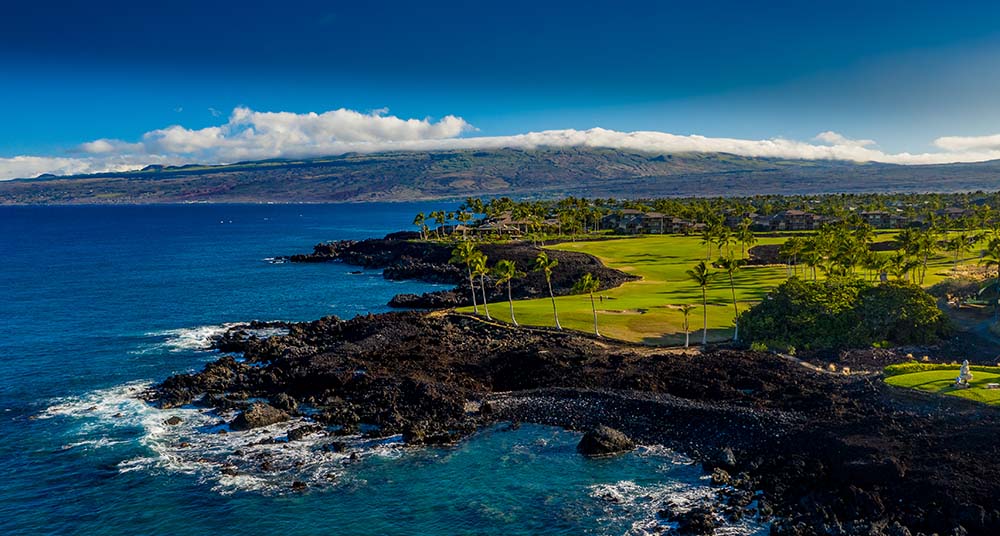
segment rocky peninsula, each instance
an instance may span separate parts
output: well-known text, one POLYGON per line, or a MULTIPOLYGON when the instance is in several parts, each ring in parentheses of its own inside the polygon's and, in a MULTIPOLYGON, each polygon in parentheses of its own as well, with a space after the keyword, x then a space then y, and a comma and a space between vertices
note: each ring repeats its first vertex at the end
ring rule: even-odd
MULTIPOLYGON (((284 258, 291 262, 307 263, 324 262, 339 262, 368 269, 381 269, 385 278, 393 280, 416 280, 434 283, 454 284, 456 288, 420 294, 399 294, 388 303, 392 307, 429 309, 458 307, 472 304, 468 280, 462 268, 450 263, 452 248, 445 244, 412 240, 419 237, 418 233, 398 232, 380 239, 346 240, 317 244, 311 253, 294 255, 284 258)), ((605 266, 595 257, 582 253, 551 250, 546 250, 549 256, 559 262, 559 269, 553 273, 552 287, 555 295, 569 294, 574 283, 587 272, 601 281, 601 289, 614 288, 627 281, 636 280, 635 276, 605 266)), ((516 299, 547 297, 548 289, 543 275, 528 270, 541 248, 522 242, 478 244, 478 248, 487 256, 487 266, 491 267, 501 259, 514 261, 519 269, 527 274, 512 281, 512 296, 516 299)), ((506 299, 506 290, 487 283, 485 291, 490 301, 506 299)))

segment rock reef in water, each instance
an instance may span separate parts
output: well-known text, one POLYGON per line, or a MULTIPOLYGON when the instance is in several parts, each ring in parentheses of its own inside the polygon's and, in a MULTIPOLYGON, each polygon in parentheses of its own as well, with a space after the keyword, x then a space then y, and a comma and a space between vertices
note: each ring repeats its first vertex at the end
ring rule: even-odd
POLYGON ((290 416, 283 411, 266 404, 256 403, 237 415, 230 424, 230 428, 235 431, 240 431, 267 426, 289 420, 290 416))
POLYGON ((623 433, 618 430, 602 425, 584 433, 577 447, 577 451, 586 456, 598 457, 619 454, 633 450, 635 446, 634 442, 623 433))

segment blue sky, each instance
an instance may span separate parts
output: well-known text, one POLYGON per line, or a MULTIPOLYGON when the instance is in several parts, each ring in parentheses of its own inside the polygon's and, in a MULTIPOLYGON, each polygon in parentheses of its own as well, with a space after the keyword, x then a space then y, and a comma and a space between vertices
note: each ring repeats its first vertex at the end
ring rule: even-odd
MULTIPOLYGON (((386 108, 391 117, 437 120, 453 114, 469 124, 458 137, 499 137, 546 130, 603 128, 621 132, 644 131, 752 140, 786 139, 810 142, 820 132, 833 131, 850 140, 875 140, 866 146, 888 154, 937 152, 949 149, 934 141, 943 136, 981 137, 1000 133, 1000 3, 980 2, 556 2, 365 2, 307 1, 214 3, 177 1, 155 6, 142 2, 40 2, 5 4, 0 20, 0 158, 22 155, 79 158, 79 144, 102 138, 136 143, 148 132, 177 124, 192 131, 224 124, 238 106, 261 112, 319 113, 343 108, 365 113, 386 108)), ((973 148, 995 150, 990 145, 971 141, 973 148)))

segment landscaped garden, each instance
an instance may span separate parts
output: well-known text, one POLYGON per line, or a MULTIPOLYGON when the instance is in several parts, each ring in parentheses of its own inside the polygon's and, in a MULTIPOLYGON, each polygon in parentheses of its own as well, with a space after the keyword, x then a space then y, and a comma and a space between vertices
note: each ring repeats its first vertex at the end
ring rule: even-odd
POLYGON ((989 384, 1000 384, 1000 367, 982 366, 971 366, 970 371, 974 378, 968 382, 968 388, 956 388, 956 379, 959 375, 960 365, 938 364, 913 362, 889 366, 885 370, 887 384, 937 394, 955 396, 993 405, 1000 405, 1000 388, 989 388, 989 384))

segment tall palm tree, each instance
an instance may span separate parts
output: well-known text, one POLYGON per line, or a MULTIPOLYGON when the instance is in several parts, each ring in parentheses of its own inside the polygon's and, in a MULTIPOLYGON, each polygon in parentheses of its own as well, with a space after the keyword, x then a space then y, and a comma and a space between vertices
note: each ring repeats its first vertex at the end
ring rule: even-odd
POLYGON ((980 292, 986 291, 991 286, 997 291, 997 299, 995 305, 995 315, 994 313, 995 323, 1000 321, 1000 239, 995 238, 990 241, 979 262, 988 269, 995 267, 997 268, 997 276, 993 284, 983 288, 980 292))
POLYGON ((413 221, 413 225, 418 226, 420 233, 422 239, 426 240, 426 227, 425 223, 426 221, 426 217, 424 213, 420 211, 415 217, 413 221))
POLYGON ((739 313, 738 308, 738 304, 735 291, 734 274, 739 271, 741 263, 737 260, 730 257, 721 257, 714 263, 714 267, 718 268, 728 274, 731 288, 734 311, 734 321, 735 327, 733 339, 734 342, 738 341, 738 317, 739 313))
POLYGON ((573 291, 577 293, 585 293, 589 294, 592 307, 594 327, 594 332, 596 336, 600 337, 600 334, 598 330, 598 319, 596 311, 596 305, 594 297, 594 292, 599 291, 600 283, 599 279, 593 277, 591 273, 586 273, 573 285, 573 291))
POLYGON ((707 247, 707 252, 706 259, 710 259, 712 255, 712 246, 716 239, 716 229, 712 226, 708 226, 703 229, 700 238, 701 244, 706 245, 707 247))
POLYGON ((808 271, 811 270, 814 282, 818 279, 817 266, 822 262, 822 256, 819 250, 816 240, 811 239, 807 239, 802 242, 802 245, 798 254, 806 268, 803 273, 808 277, 808 271))
POLYGON ((919 260, 912 259, 907 256, 905 252, 899 251, 889 258, 887 271, 900 280, 906 279, 907 281, 911 281, 911 272, 920 266, 919 260))
POLYGON ((790 277, 796 273, 797 267, 797 257, 800 255, 804 248, 804 242, 802 238, 798 237, 791 237, 782 244, 779 249, 779 254, 786 259, 788 266, 788 270, 787 271, 790 277))
POLYGON ((961 255, 962 254, 971 251, 974 240, 975 237, 964 231, 958 233, 955 237, 948 241, 948 245, 954 254, 953 264, 956 269, 961 255))
POLYGON ((690 331, 689 316, 691 312, 694 308, 694 306, 689 304, 685 304, 680 306, 680 310, 683 315, 683 327, 685 335, 685 340, 684 347, 688 349, 690 342, 690 331))
POLYGON ((487 265, 487 256, 481 252, 478 252, 471 260, 471 270, 474 276, 479 278, 480 287, 482 295, 482 301, 487 319, 492 320, 488 307, 488 302, 486 292, 485 277, 489 272, 487 265))
POLYGON ((479 252, 473 242, 461 242, 452 252, 452 256, 449 263, 464 266, 467 271, 473 305, 475 314, 479 314, 475 292, 474 278, 472 268, 473 260, 479 252))
POLYGON ((716 232, 716 242, 720 255, 723 255, 723 249, 727 250, 726 251, 725 255, 730 256, 732 255, 732 246, 735 242, 735 237, 729 228, 721 225, 716 232))
POLYGON ((741 244, 741 256, 746 259, 748 251, 753 245, 757 243, 757 239, 752 230, 753 221, 749 218, 744 218, 739 224, 736 233, 736 237, 741 244))
POLYGON ((464 210, 461 210, 455 214, 455 218, 459 223, 462 227, 462 236, 464 240, 467 235, 467 227, 472 218, 473 217, 471 213, 464 210))
POLYGON ((437 226, 435 230, 435 234, 439 239, 441 236, 441 230, 447 220, 447 214, 444 210, 440 210, 429 213, 429 215, 434 221, 437 226))
POLYGON ((923 284, 927 269, 929 258, 935 253, 937 246, 940 234, 938 230, 934 228, 929 228, 920 233, 917 240, 918 254, 921 260, 920 284, 923 284))
POLYGON ((506 284, 510 313, 510 317, 512 322, 515 326, 519 325, 515 317, 513 305, 511 284, 513 279, 522 277, 526 274, 517 270, 516 262, 505 259, 499 261, 494 265, 492 273, 497 286, 506 284))
POLYGON ((553 291, 551 281, 553 269, 558 265, 558 259, 550 259, 545 251, 540 251, 533 263, 532 270, 538 272, 542 272, 546 280, 552 304, 555 323, 555 327, 560 330, 562 329, 559 320, 553 291))
POLYGON ((709 271, 708 267, 705 261, 700 261, 694 268, 686 271, 687 276, 701 288, 703 300, 703 329, 702 346, 707 345, 707 288, 715 274, 709 271))

